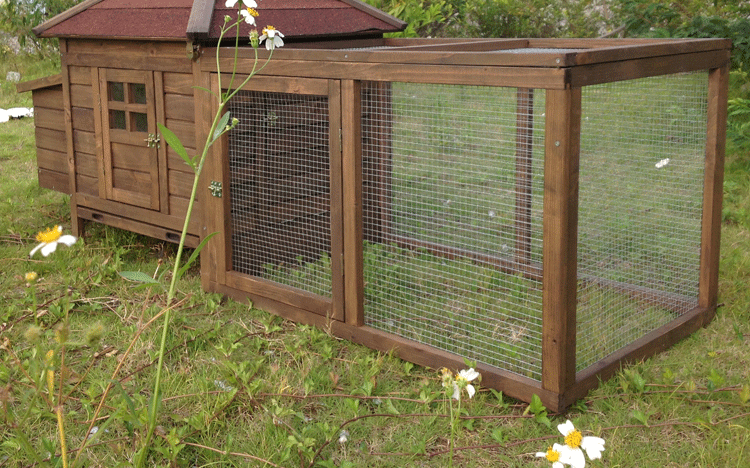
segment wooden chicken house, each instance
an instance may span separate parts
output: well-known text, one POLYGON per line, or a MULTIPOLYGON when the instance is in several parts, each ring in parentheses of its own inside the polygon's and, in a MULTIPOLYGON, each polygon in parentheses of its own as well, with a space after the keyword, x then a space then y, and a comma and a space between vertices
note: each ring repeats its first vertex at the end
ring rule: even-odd
MULTIPOLYGON (((262 0, 258 24, 271 24, 285 34, 285 46, 226 106, 239 125, 213 145, 199 184, 198 205, 189 228, 189 247, 215 232, 200 255, 203 288, 241 299, 292 320, 325 327, 334 334, 425 366, 461 368, 465 358, 477 363, 484 384, 527 402, 536 393, 550 410, 561 410, 620 369, 622 363, 655 354, 708 323, 716 311, 728 72, 731 43, 721 39, 401 39, 383 37, 406 24, 356 0, 262 0)), ((62 74, 18 85, 20 91, 33 91, 40 186, 70 194, 74 233, 81 234, 85 222, 94 221, 170 241, 178 240, 193 178, 192 170, 162 140, 155 124, 162 123, 179 136, 191 156, 205 139, 217 109, 204 90, 218 94, 253 72, 255 51, 245 42, 251 26, 242 25, 236 77, 226 76, 235 59, 233 32, 216 47, 225 16, 237 12, 211 0, 89 0, 36 28, 38 36, 60 38, 62 74)))

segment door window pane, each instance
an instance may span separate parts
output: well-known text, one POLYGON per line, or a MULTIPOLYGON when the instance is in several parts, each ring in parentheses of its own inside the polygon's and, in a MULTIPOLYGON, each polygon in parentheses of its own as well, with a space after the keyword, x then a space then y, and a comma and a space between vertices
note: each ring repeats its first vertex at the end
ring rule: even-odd
POLYGON ((126 130, 126 118, 125 111, 119 110, 109 110, 110 123, 109 128, 114 129, 119 129, 126 130))
POLYGON ((111 101, 124 102, 124 84, 121 82, 109 82, 109 100, 111 101))
POLYGON ((146 89, 145 84, 141 83, 130 83, 130 99, 132 103, 142 104, 146 104, 146 89))
POLYGON ((131 130, 139 132, 148 132, 148 121, 147 114, 143 113, 131 112, 131 130))

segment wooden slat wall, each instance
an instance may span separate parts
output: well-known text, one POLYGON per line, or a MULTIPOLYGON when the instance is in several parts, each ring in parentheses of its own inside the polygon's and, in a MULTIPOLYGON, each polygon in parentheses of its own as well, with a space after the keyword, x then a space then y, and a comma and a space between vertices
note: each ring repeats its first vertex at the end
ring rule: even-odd
POLYGON ((64 193, 71 194, 67 156, 64 145, 65 137, 65 124, 63 106, 63 91, 62 84, 33 90, 32 94, 35 116, 35 125, 38 178, 40 187, 51 189, 64 193))

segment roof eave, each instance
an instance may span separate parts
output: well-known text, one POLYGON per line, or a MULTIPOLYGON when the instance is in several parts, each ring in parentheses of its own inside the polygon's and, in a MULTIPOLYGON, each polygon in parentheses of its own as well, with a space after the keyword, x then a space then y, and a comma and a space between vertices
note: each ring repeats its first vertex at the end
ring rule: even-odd
POLYGON ((86 0, 81 3, 51 18, 32 29, 32 32, 38 37, 58 37, 53 35, 43 35, 47 30, 60 23, 74 16, 103 1, 104 0, 86 0))

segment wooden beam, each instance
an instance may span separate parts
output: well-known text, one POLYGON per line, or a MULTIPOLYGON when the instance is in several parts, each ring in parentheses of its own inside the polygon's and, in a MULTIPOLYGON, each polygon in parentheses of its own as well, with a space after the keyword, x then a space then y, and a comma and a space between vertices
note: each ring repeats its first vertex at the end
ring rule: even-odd
POLYGON ((561 395, 575 384, 576 350, 577 239, 579 155, 580 150, 581 88, 574 88, 569 90, 548 90, 546 96, 545 164, 544 173, 543 266, 542 388, 561 395))
POLYGON ((720 250, 720 241, 722 210, 724 159, 726 136, 729 65, 711 70, 709 74, 708 95, 706 155, 704 173, 704 189, 699 284, 699 306, 706 308, 715 308, 717 303, 720 250))
POLYGON ((329 161, 330 173, 329 184, 330 198, 329 202, 330 210, 331 250, 331 288, 332 300, 331 319, 344 322, 346 315, 345 298, 346 294, 345 277, 345 264, 344 250, 346 244, 345 240, 343 201, 343 153, 342 118, 343 106, 340 81, 336 80, 329 80, 328 100, 329 120, 329 161))
POLYGON ((194 0, 186 29, 186 35, 188 39, 201 41, 202 40, 208 39, 210 27, 214 12, 215 0, 194 0))
POLYGON ((343 211, 344 237, 345 321, 348 325, 359 326, 364 325, 363 233, 362 176, 361 119, 361 85, 359 81, 346 80, 341 82, 342 120, 341 130, 342 140, 343 211))
POLYGON ((54 75, 27 81, 16 84, 16 89, 18 93, 36 90, 54 86, 61 85, 63 81, 62 72, 54 75))

